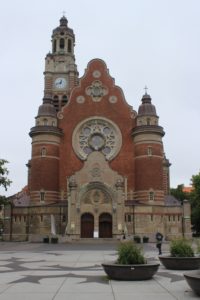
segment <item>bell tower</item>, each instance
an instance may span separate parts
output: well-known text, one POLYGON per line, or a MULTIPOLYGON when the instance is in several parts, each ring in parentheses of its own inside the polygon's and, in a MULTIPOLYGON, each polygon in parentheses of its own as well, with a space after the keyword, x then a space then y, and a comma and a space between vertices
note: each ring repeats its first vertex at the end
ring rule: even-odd
POLYGON ((74 54, 75 36, 72 29, 68 27, 68 21, 64 15, 60 20, 60 25, 52 31, 52 52, 47 53, 45 60, 44 83, 44 93, 43 102, 38 109, 38 113, 35 119, 35 126, 31 128, 29 135, 32 139, 32 155, 28 165, 29 169, 29 187, 31 199, 31 203, 42 205, 45 203, 54 203, 60 200, 59 179, 60 149, 61 140, 63 136, 63 132, 59 125, 57 113, 61 110, 63 106, 67 104, 71 91, 78 83, 78 73, 74 54))
POLYGON ((78 75, 77 67, 75 63, 74 49, 75 43, 75 36, 72 29, 68 27, 68 21, 64 15, 60 20, 60 25, 52 31, 52 52, 48 53, 45 59, 44 84, 44 92, 45 96, 52 96, 53 104, 57 112, 61 110, 61 109, 68 101, 70 93, 74 86, 78 84, 78 75))

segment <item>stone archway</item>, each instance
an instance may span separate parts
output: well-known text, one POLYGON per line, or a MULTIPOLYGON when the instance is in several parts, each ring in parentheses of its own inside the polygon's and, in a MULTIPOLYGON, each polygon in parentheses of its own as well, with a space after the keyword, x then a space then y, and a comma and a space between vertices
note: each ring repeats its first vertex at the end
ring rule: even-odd
POLYGON ((84 213, 81 217, 81 238, 93 238, 94 228, 94 216, 90 213, 84 213))
POLYGON ((99 217, 99 238, 112 238, 112 215, 108 213, 102 213, 99 217))

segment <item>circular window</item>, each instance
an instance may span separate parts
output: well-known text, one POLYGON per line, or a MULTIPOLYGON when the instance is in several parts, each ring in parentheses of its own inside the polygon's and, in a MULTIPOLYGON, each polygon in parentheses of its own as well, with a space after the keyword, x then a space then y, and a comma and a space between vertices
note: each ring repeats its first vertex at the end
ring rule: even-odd
POLYGON ((73 148, 78 157, 83 160, 87 159, 87 157, 91 152, 98 151, 105 155, 106 159, 109 160, 113 159, 117 155, 121 148, 122 142, 122 137, 121 132, 117 125, 111 121, 107 119, 98 117, 93 117, 95 118, 90 118, 85 120, 77 125, 73 133, 72 142, 73 148))

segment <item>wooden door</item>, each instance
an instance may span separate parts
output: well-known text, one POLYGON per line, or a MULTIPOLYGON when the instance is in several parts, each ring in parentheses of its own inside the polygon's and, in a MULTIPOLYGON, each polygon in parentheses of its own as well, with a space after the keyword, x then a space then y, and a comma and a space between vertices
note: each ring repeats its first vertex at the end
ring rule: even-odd
POLYGON ((94 226, 94 218, 92 214, 88 213, 84 213, 81 217, 81 238, 93 238, 94 226))
POLYGON ((102 213, 99 217, 99 237, 102 238, 112 238, 112 216, 108 213, 102 213))

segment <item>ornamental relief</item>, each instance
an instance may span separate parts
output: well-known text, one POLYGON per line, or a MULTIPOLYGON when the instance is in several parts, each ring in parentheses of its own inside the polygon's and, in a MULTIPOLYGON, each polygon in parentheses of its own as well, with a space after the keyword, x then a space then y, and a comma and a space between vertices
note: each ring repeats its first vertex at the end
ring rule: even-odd
POLYGON ((84 196, 82 200, 82 203, 87 204, 92 204, 90 205, 97 204, 106 204, 111 203, 111 201, 110 196, 103 191, 99 189, 91 189, 93 190, 89 190, 84 196))
MULTIPOLYGON (((89 154, 95 151, 99 151, 105 156, 107 160, 111 160, 117 155, 121 148, 122 142, 122 136, 120 130, 117 125, 107 119, 98 117, 94 117, 84 121, 76 127, 73 134, 72 141, 73 148, 75 152, 82 160, 86 160, 89 154)), ((100 176, 98 170, 93 170, 95 176, 100 176)))
POLYGON ((107 95, 108 93, 108 89, 104 86, 103 86, 101 81, 94 81, 91 86, 87 87, 86 90, 86 94, 92 97, 92 100, 95 102, 100 102, 103 96, 107 95))

